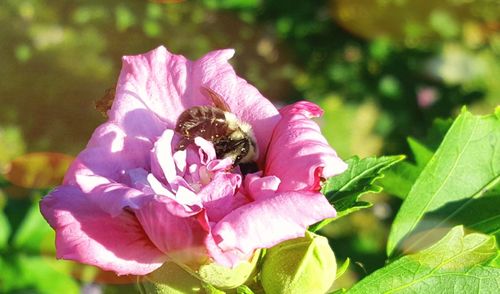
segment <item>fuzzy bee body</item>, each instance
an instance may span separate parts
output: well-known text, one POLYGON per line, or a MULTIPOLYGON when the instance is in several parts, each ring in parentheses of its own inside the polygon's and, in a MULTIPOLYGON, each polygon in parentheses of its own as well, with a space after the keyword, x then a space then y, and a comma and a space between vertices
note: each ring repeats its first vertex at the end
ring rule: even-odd
POLYGON ((257 155, 257 149, 252 129, 250 125, 239 120, 234 114, 230 112, 228 107, 220 96, 208 88, 202 88, 212 100, 215 106, 208 105, 191 107, 183 112, 178 118, 175 131, 182 135, 182 139, 179 145, 179 149, 185 149, 189 144, 193 143, 197 136, 212 142, 218 159, 230 157, 233 161, 233 165, 235 166, 241 163, 247 163, 255 160, 257 155))

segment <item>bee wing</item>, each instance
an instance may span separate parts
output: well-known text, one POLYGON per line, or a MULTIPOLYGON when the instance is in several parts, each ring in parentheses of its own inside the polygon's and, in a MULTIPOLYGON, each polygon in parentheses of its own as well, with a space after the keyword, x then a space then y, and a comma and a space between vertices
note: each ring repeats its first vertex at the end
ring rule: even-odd
POLYGON ((211 99, 215 106, 220 109, 227 112, 231 112, 230 107, 220 95, 208 87, 202 86, 200 88, 201 93, 206 97, 211 99))

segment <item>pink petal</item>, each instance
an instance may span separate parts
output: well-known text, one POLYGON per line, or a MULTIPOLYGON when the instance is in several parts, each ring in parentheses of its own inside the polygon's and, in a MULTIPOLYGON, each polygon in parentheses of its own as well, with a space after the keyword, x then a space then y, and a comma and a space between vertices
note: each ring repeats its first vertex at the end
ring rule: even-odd
POLYGON ((108 184, 102 185, 96 187, 89 193, 85 195, 86 199, 104 212, 107 212, 110 216, 115 217, 123 213, 124 207, 136 208, 141 198, 145 196, 144 192, 143 192, 120 183, 112 183, 108 184))
MULTIPOLYGON (((198 168, 201 164, 201 160, 200 156, 202 155, 201 153, 203 153, 204 152, 195 146, 189 146, 186 150, 186 164, 189 170, 192 166, 196 166, 198 168)), ((190 171, 191 173, 193 172, 191 171, 190 171)))
POLYGON ((63 184, 77 187, 86 194, 87 199, 102 210, 107 212, 113 217, 121 214, 124 207, 129 206, 133 208, 135 199, 143 195, 142 191, 130 187, 122 181, 132 185, 129 170, 150 170, 149 152, 153 145, 148 138, 137 138, 126 134, 119 127, 112 123, 105 123, 97 128, 92 136, 86 149, 81 152, 73 162, 66 173, 63 184))
POLYGON ((201 85, 210 88, 221 96, 228 105, 233 113, 241 120, 250 124, 252 127, 256 138, 259 151, 259 161, 262 163, 264 159, 269 141, 272 135, 272 131, 279 120, 279 113, 272 103, 264 97, 255 87, 251 85, 245 80, 237 76, 232 66, 226 61, 234 55, 234 50, 212 51, 196 62, 200 65, 201 79, 201 85))
POLYGON ((201 199, 194 193, 189 185, 184 181, 184 183, 178 186, 178 189, 176 195, 176 201, 180 204, 186 207, 196 207, 200 208, 203 207, 201 199))
POLYGON ((249 202, 242 194, 235 194, 241 183, 241 176, 237 174, 225 173, 220 172, 216 174, 210 183, 204 187, 202 189, 198 194, 202 201, 208 215, 208 219, 212 222, 216 222, 223 218, 226 215, 238 207, 249 202))
POLYGON ((173 55, 162 46, 145 54, 133 56, 124 56, 123 65, 116 91, 116 97, 112 108, 109 112, 110 119, 125 130, 130 131, 137 136, 142 135, 149 138, 154 135, 159 135, 164 128, 174 129, 177 118, 184 110, 197 105, 211 104, 210 100, 202 94, 200 90, 202 86, 208 87, 221 95, 238 118, 249 123, 253 126, 262 161, 274 127, 279 119, 278 112, 271 102, 262 96, 257 89, 238 77, 228 61, 234 54, 234 50, 225 50, 213 51, 196 61, 191 61, 180 55, 173 55))
POLYGON ((154 189, 151 185, 150 181, 148 180, 149 172, 141 168, 133 169, 127 171, 125 175, 124 174, 123 184, 127 186, 140 191, 147 195, 153 194, 157 194, 154 189))
POLYGON ((248 260, 253 256, 253 252, 247 253, 243 253, 237 249, 223 251, 218 245, 211 233, 206 237, 205 245, 209 254, 213 261, 220 265, 230 268, 234 268, 243 261, 248 260))
POLYGON ((171 191, 161 182, 152 174, 148 174, 147 177, 147 181, 149 185, 149 186, 153 192, 152 194, 169 197, 169 198, 174 199, 175 199, 175 194, 171 191))
POLYGON ((340 159, 321 133, 319 126, 308 117, 316 116, 321 113, 321 109, 313 103, 303 101, 284 108, 281 112, 282 118, 274 130, 273 136, 270 144, 266 161, 265 171, 265 175, 273 175, 278 177, 281 181, 278 191, 318 190, 319 186, 320 177, 327 178, 341 173, 347 169, 347 165, 340 159))
POLYGON ((280 109, 280 113, 285 115, 288 114, 301 114, 307 117, 308 118, 319 117, 323 115, 323 110, 317 105, 308 101, 299 101, 293 104, 289 105, 288 105, 280 109))
POLYGON ((62 184, 76 186, 85 193, 88 193, 87 197, 103 210, 108 212, 113 216, 119 215, 123 207, 128 206, 133 206, 132 199, 143 193, 119 182, 130 182, 131 179, 124 179, 124 175, 128 175, 128 171, 140 169, 149 170, 150 166, 149 151, 152 147, 152 143, 148 140, 143 138, 136 138, 127 136, 119 127, 111 123, 106 123, 97 128, 93 135, 86 149, 80 153, 71 165, 66 174, 62 184))
POLYGON ((206 257, 206 252, 204 249, 204 241, 208 233, 206 229, 208 225, 204 223, 203 210, 199 209, 196 211, 188 210, 182 205, 167 197, 155 196, 150 196, 150 198, 144 200, 139 209, 135 210, 136 216, 150 239, 155 245, 159 249, 170 257, 187 261, 198 260, 206 257))
POLYGON ((180 176, 184 176, 185 172, 186 172, 187 158, 187 154, 186 150, 178 150, 173 154, 173 158, 176 166, 177 168, 177 174, 180 176))
POLYGON ((149 158, 149 152, 153 145, 150 140, 143 138, 135 138, 127 134, 117 126, 111 123, 105 123, 97 128, 88 144, 87 148, 80 153, 67 171, 63 184, 78 185, 85 191, 91 190, 92 188, 87 181, 86 177, 102 177, 108 180, 118 181, 125 171, 136 168, 150 169, 149 158))
POLYGON ((133 128, 147 134, 149 128, 158 126, 158 122, 165 123, 167 128, 174 129, 176 119, 182 111, 201 102, 199 97, 191 95, 193 89, 190 83, 190 74, 193 64, 183 56, 170 54, 165 47, 161 46, 147 53, 133 56, 123 56, 122 61, 122 68, 116 90, 116 95, 112 108, 108 113, 111 120, 126 129, 133 128))
POLYGON ((205 221, 201 222, 206 224, 205 228, 208 234, 205 240, 205 248, 207 249, 208 253, 212 260, 220 265, 231 268, 233 268, 238 265, 241 261, 250 259, 253 253, 244 253, 236 249, 223 251, 217 244, 218 241, 220 241, 220 237, 216 236, 217 241, 212 233, 212 227, 215 223, 209 222, 207 213, 204 213, 200 215, 205 221))
POLYGON ((56 241, 57 257, 76 261, 97 266, 105 270, 111 270, 121 275, 125 274, 144 275, 153 271, 162 265, 166 258, 152 243, 133 214, 125 212, 116 217, 111 217, 91 202, 87 200, 85 195, 75 187, 61 186, 42 199, 41 204, 41 212, 56 232, 56 241))
POLYGON ((218 246, 224 251, 239 250, 240 252, 248 254, 259 248, 269 248, 285 240, 303 236, 308 226, 326 218, 334 217, 336 213, 325 197, 319 193, 301 191, 303 192, 284 192, 276 194, 274 197, 263 200, 250 203, 233 211, 216 224, 212 231, 215 240, 218 240, 218 246))
POLYGON ((232 168, 233 164, 233 160, 229 157, 222 159, 217 159, 213 160, 209 163, 206 166, 207 170, 211 172, 214 172, 230 170, 232 168))
POLYGON ((247 174, 245 178, 244 185, 245 183, 245 189, 251 198, 255 200, 262 200, 274 196, 281 182, 279 178, 275 176, 271 176, 261 177, 261 172, 251 174, 247 174))
POLYGON ((96 175, 92 176, 82 176, 80 175, 76 178, 81 185, 79 185, 86 198, 103 211, 108 213, 113 217, 122 214, 125 207, 136 208, 139 201, 143 196, 154 193, 154 190, 148 180, 148 175, 147 171, 141 168, 137 168, 126 171, 122 176, 119 182, 114 182, 102 177, 96 175))
POLYGON ((205 165, 206 163, 215 159, 216 157, 216 153, 214 148, 212 142, 206 140, 200 137, 196 137, 194 142, 199 148, 199 158, 201 159, 201 163, 205 165))
POLYGON ((151 170, 154 175, 159 179, 166 179, 167 182, 170 183, 174 181, 177 173, 175 162, 173 156, 174 151, 172 147, 172 143, 174 135, 174 131, 167 128, 162 134, 155 143, 153 148, 151 152, 151 170))

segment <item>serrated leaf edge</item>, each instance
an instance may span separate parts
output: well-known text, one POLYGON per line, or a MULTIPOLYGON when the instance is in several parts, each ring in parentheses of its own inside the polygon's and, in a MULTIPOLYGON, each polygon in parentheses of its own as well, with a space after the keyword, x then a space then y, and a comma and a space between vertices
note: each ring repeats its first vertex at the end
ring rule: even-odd
MULTIPOLYGON (((356 195, 356 201, 355 205, 363 205, 348 213, 344 214, 340 213, 335 217, 330 219, 326 219, 311 226, 308 231, 315 232, 323 227, 332 221, 337 220, 351 213, 359 210, 365 208, 371 207, 372 203, 361 201, 357 201, 361 196, 370 193, 379 193, 383 191, 383 187, 375 184, 376 181, 384 177, 383 171, 389 168, 395 164, 402 161, 406 159, 406 155, 394 155, 390 156, 382 156, 379 158, 385 158, 390 160, 388 162, 380 163, 364 171, 358 175, 355 179, 360 179, 369 172, 375 169, 379 168, 372 180, 356 195), (381 167, 380 165, 385 165, 381 167)), ((368 159, 377 157, 368 157, 361 159, 357 156, 354 156, 346 160, 348 162, 351 160, 358 162, 368 159)), ((349 182, 336 192, 344 191, 346 187, 350 186, 354 181, 350 180, 349 182)), ((321 191, 332 205, 330 199, 328 199, 327 194, 332 192, 321 191)))

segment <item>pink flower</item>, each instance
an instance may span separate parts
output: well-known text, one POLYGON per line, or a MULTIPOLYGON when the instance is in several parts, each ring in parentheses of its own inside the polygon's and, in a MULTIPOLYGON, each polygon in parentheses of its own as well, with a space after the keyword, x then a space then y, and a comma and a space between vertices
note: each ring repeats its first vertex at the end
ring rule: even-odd
POLYGON ((96 129, 85 150, 80 153, 69 169, 62 185, 55 189, 41 201, 41 212, 56 232, 57 257, 93 265, 122 274, 144 275, 158 268, 168 259, 191 263, 205 263, 213 261, 226 266, 233 266, 250 257, 256 249, 270 247, 285 240, 303 236, 308 226, 323 219, 335 216, 335 211, 318 189, 320 180, 343 172, 346 167, 320 133, 320 128, 309 118, 321 115, 322 109, 309 102, 300 102, 283 108, 280 112, 252 86, 237 76, 227 61, 234 54, 233 50, 213 51, 197 61, 190 61, 182 56, 169 53, 163 46, 142 55, 124 57, 113 106, 108 112, 109 120, 96 129), (260 171, 243 175, 238 166, 233 168, 231 160, 217 158, 212 142, 199 137, 183 151, 178 148, 181 135, 174 131, 178 116, 185 110, 198 105, 211 104, 210 100, 199 89, 204 86, 221 95, 237 118, 252 125, 259 154, 257 161, 260 171))
POLYGON ((432 87, 424 87, 417 90, 417 98, 418 106, 421 108, 427 108, 431 107, 434 103, 436 103, 439 98, 439 94, 436 88, 432 87))

